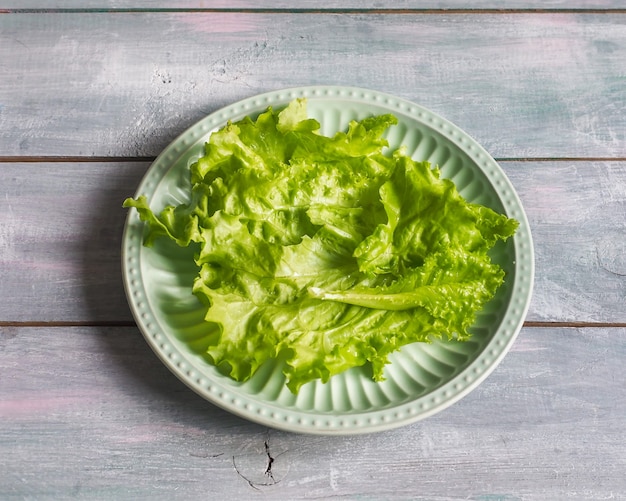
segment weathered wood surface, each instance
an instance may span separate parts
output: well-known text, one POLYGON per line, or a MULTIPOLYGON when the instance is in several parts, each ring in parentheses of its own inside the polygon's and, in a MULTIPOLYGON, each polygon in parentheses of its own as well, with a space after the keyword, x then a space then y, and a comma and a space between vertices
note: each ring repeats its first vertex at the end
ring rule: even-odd
POLYGON ((504 3, 496 0, 474 0, 470 2, 463 0, 396 0, 386 3, 375 0, 265 0, 179 0, 174 3, 161 0, 4 0, 2 7, 8 9, 164 9, 172 10, 179 9, 191 9, 208 10, 212 9, 283 10, 311 9, 316 10, 337 10, 354 9, 397 10, 416 9, 420 10, 437 9, 461 9, 465 10, 502 9, 624 9, 624 4, 619 0, 508 0, 504 3))
POLYGON ((443 115, 467 131, 497 157, 622 157, 626 156, 624 116, 626 109, 626 14, 499 14, 477 15, 449 14, 349 14, 188 13, 152 13, 12 14, 0 15, 0 112, 0 156, 154 156, 178 134, 205 115, 229 103, 267 90, 313 84, 338 84, 372 88, 407 98, 443 115))
POLYGON ((0 499, 342 499, 495 500, 626 499, 626 383, 623 367, 626 344, 626 6, 619 0, 510 0, 503 14, 494 0, 319 1, 181 0, 176 9, 217 9, 225 12, 161 12, 1 13, 13 9, 173 9, 164 0, 5 0, 0 6, 0 323, 0 499), (377 89, 411 99, 459 124, 498 158, 521 198, 531 224, 536 250, 536 284, 527 326, 499 367, 479 388, 444 412, 405 428, 367 436, 326 438, 277 432, 239 419, 209 404, 182 385, 154 356, 132 323, 120 276, 120 243, 125 214, 120 201, 134 192, 152 157, 193 122, 226 104, 267 90, 308 84, 342 84, 377 89), (321 10, 363 9, 347 15, 321 10), (270 454, 273 478, 265 474, 270 454))
MULTIPOLYGON (((77 322, 130 321, 131 317, 122 287, 120 267, 121 236, 126 213, 121 204, 125 197, 133 195, 140 180, 149 166, 147 162, 99 162, 77 163, 52 162, 48 163, 0 163, 5 195, 0 201, 0 294, 4 299, 0 306, 0 321, 66 321, 77 322)), ((563 161, 559 162, 502 162, 502 166, 516 188, 526 209, 534 239, 536 255, 536 282, 528 320, 555 322, 626 322, 626 243, 624 225, 626 218, 626 162, 563 161)))
POLYGON ((267 429, 234 417, 206 402, 182 385, 152 354, 136 328, 0 328, 0 485, 0 499, 217 499, 311 499, 538 500, 578 499, 583 500, 622 499, 626 492, 624 438, 626 395, 623 373, 615 373, 626 355, 626 329, 524 329, 507 358, 480 387, 460 402, 432 418, 401 429, 378 434, 343 438, 295 435, 267 429), (265 444, 273 458, 272 477, 265 475, 268 459, 265 444))

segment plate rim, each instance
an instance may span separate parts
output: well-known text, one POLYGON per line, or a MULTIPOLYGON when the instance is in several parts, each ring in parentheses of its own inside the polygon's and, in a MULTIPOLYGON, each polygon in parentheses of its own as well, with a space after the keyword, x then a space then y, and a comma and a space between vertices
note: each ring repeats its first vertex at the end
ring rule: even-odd
POLYGON ((511 182, 494 158, 472 137, 453 123, 419 104, 379 91, 358 87, 330 85, 313 85, 285 88, 251 96, 218 109, 190 126, 165 147, 150 165, 136 189, 135 197, 141 195, 150 185, 152 178, 160 178, 204 138, 229 121, 264 111, 269 106, 281 106, 296 98, 356 101, 384 108, 395 114, 403 114, 440 134, 466 154, 491 182, 495 173, 501 182, 500 189, 493 187, 507 215, 511 215, 506 209, 511 206, 516 209, 515 217, 521 224, 513 237, 515 257, 512 295, 499 327, 480 353, 456 376, 424 395, 389 408, 352 412, 348 414, 315 412, 306 413, 285 408, 270 402, 262 402, 255 408, 243 403, 244 399, 231 389, 226 390, 197 372, 175 345, 168 341, 167 334, 156 318, 152 318, 146 307, 147 300, 141 292, 140 265, 135 255, 142 243, 132 223, 139 219, 135 210, 129 210, 124 223, 121 254, 124 291, 134 319, 145 340, 160 360, 183 383, 204 399, 233 414, 252 422, 284 431, 322 435, 352 435, 383 431, 407 425, 431 416, 449 407, 467 395, 492 373, 509 351, 521 329, 531 302, 535 270, 533 242, 527 217, 520 200, 511 182))

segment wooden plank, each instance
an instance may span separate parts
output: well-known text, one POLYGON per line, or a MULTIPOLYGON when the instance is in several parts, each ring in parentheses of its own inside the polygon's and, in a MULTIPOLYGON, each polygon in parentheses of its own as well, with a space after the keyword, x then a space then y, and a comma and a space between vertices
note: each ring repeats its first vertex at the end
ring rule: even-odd
POLYGON ((281 500, 310 499, 472 499, 477 500, 618 499, 626 492, 624 426, 626 419, 626 388, 620 371, 626 351, 626 329, 524 329, 506 359, 480 387, 452 407, 424 421, 389 432, 355 437, 321 437, 289 434, 260 427, 219 410, 187 389, 156 359, 135 328, 0 328, 0 458, 0 497, 4 499, 105 499, 248 499, 264 497, 281 500), (273 478, 265 474, 270 452, 273 478))
POLYGON ((299 0, 295 2, 286 0, 179 0, 174 4, 162 0, 5 0, 2 8, 13 9, 114 9, 191 9, 208 10, 213 9, 282 10, 312 9, 316 10, 371 9, 399 10, 414 9, 422 10, 433 9, 461 9, 465 10, 498 9, 568 9, 620 9, 624 7, 623 3, 617 0, 508 0, 505 5, 495 0, 474 0, 470 3, 464 0, 430 0, 426 2, 418 0, 395 0, 388 5, 375 0, 299 0))
MULTIPOLYGON (((125 212, 121 207, 123 199, 132 195, 149 164, 145 162, 75 163, 0 163, 5 193, 0 200, 0 295, 0 321, 38 322, 45 321, 72 322, 131 322, 131 317, 122 287, 120 264, 120 248, 125 212)), ((625 296, 626 256, 623 225, 626 218, 626 162, 502 162, 503 166, 520 196, 528 215, 534 239, 536 255, 536 276, 534 294, 527 320, 551 322, 626 322, 625 296)))
POLYGON ((502 162, 503 167, 518 192, 530 222, 534 240, 536 269, 535 286, 529 319, 537 321, 571 321, 600 322, 604 320, 626 322, 625 298, 626 294, 626 242, 625 238, 626 204, 626 162, 565 162, 502 162))
POLYGON ((4 197, 0 201, 0 273, 3 278, 0 288, 2 320, 51 321, 115 321, 131 319, 123 291, 120 261, 121 239, 126 211, 121 206, 124 198, 133 194, 148 165, 147 163, 50 163, 0 164, 3 182, 4 197))
POLYGON ((72 155, 77 156, 153 156, 191 124, 220 107, 258 93, 286 87, 316 84, 335 84, 367 87, 404 97, 436 111, 465 129, 496 157, 625 157, 626 149, 625 103, 626 38, 625 15, 536 15, 526 14, 490 15, 416 14, 376 15, 228 13, 127 13, 116 15, 89 13, 54 15, 14 14, 0 16, 0 126, 0 156, 72 155))

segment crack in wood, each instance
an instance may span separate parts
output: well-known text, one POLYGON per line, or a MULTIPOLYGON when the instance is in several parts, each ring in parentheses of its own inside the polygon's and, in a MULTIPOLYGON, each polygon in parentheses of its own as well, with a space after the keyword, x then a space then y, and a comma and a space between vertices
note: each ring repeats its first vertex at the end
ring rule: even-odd
POLYGON ((281 456, 287 452, 287 450, 284 451, 275 456, 272 456, 270 442, 270 433, 268 429, 266 437, 263 443, 264 452, 266 459, 263 475, 268 479, 266 482, 259 482, 254 480, 242 472, 237 463, 236 456, 232 456, 233 467, 238 476, 239 476, 251 487, 256 490, 260 490, 261 487, 270 487, 280 483, 281 479, 276 479, 274 473, 273 468, 277 458, 281 456))
POLYGON ((268 438, 264 443, 265 448, 265 452, 267 456, 267 465, 265 471, 265 475, 272 479, 273 482, 276 483, 276 481, 274 478, 272 471, 272 466, 274 462, 274 458, 272 457, 270 453, 269 442, 269 432, 268 434, 268 438))

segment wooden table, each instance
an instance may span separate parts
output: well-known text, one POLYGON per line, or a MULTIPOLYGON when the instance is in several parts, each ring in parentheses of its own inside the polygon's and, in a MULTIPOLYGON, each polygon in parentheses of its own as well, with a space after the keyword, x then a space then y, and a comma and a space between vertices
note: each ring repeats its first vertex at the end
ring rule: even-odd
POLYGON ((486 500, 626 499, 626 8, 621 0, 404 1, 346 0, 260 1, 232 0, 5 0, 0 3, 0 294, 0 499, 355 499, 486 500), (480 387, 452 407, 430 418, 393 431, 344 438, 290 434, 260 427, 214 407, 183 385, 158 361, 135 326, 123 291, 119 252, 125 214, 120 202, 133 193, 153 158, 182 131, 209 113, 237 100, 270 90, 318 83, 365 87, 407 98, 444 116, 472 135, 500 162, 521 197, 533 231, 536 255, 536 288, 527 321, 509 355, 480 387))

